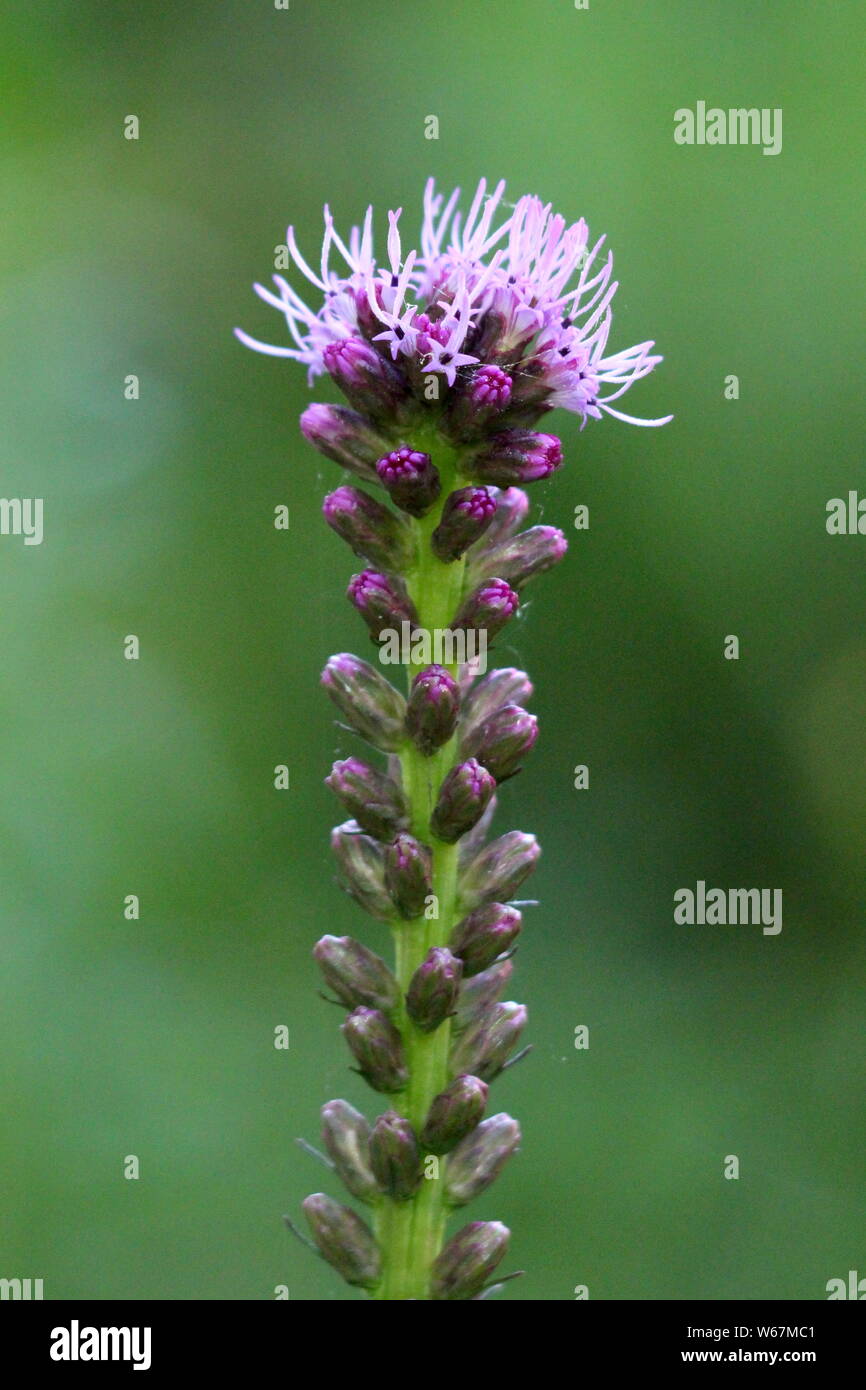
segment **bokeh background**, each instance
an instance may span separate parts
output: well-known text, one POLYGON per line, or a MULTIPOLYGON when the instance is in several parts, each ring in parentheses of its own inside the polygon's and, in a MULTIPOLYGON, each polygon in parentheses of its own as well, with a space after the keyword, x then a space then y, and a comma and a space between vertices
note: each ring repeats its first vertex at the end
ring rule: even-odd
POLYGON ((128 0, 12 0, 3 10, 2 494, 45 498, 45 543, 2 537, 2 1091, 0 1276, 44 1277, 46 1298, 270 1299, 281 1283, 299 1300, 357 1298, 291 1239, 280 1219, 323 1180, 294 1137, 316 1139, 320 1104, 338 1093, 376 1113, 376 1100, 348 1070, 335 1011, 320 1001, 309 948, 324 930, 380 938, 333 885, 326 838, 336 810, 322 782, 332 756, 350 749, 317 685, 327 655, 367 644, 342 594, 353 562, 319 518, 320 496, 340 475, 299 440, 296 416, 310 398, 301 369, 243 351, 231 328, 279 341, 279 318, 252 296, 291 220, 315 259, 326 200, 345 229, 374 201, 380 230, 392 205, 414 229, 426 176, 471 189, 481 175, 542 196, 610 238, 619 280, 612 345, 656 338, 666 362, 623 403, 634 414, 677 416, 660 432, 557 416, 569 465, 535 495, 537 516, 567 529, 580 502, 592 520, 498 652, 534 674, 543 735, 529 768, 504 794, 500 825, 536 830, 545 850, 514 988, 530 1007, 532 1056, 498 1083, 496 1101, 524 1123, 523 1152, 468 1216, 504 1218, 514 1231, 508 1299, 570 1300, 578 1283, 595 1299, 824 1298, 827 1279, 866 1267, 864 1200, 864 851, 866 847, 866 538, 826 535, 826 500, 865 485, 857 373, 862 253, 856 5, 736 0, 593 0, 587 12, 564 0, 487 4, 236 0, 159 4, 128 0), (710 105, 784 108, 783 151, 676 146, 672 112, 702 99, 710 105), (702 878, 713 886, 783 888, 784 930, 674 926, 673 892, 702 878), (590 765, 590 790, 572 790, 574 764, 590 765), (291 767, 291 791, 273 789, 275 764, 291 767), (292 509, 288 534, 271 524, 279 503, 292 509), (140 375, 141 400, 124 399, 126 374, 140 375), (140 921, 122 915, 128 893, 141 895, 140 921), (139 141, 122 138, 126 114, 140 117, 139 141), (273 1048, 276 1025, 291 1028, 289 1052, 273 1048), (729 633, 740 636, 740 661, 721 655, 729 633), (723 1179, 727 1154, 740 1157, 740 1180, 723 1179), (137 663, 122 658, 129 633, 142 644, 137 663), (440 140, 424 139, 426 115, 440 117, 440 140), (573 1047, 578 1024, 590 1026, 589 1051, 573 1047), (723 398, 730 373, 740 377, 740 400, 723 398), (129 1154, 140 1159, 139 1181, 122 1176, 129 1154))

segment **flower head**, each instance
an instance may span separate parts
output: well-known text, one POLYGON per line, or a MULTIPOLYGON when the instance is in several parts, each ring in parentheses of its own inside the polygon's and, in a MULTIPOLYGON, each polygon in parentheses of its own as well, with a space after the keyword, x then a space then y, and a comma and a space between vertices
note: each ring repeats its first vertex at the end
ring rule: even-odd
POLYGON ((558 405, 579 415, 583 422, 606 413, 634 424, 659 425, 670 419, 637 420, 614 409, 612 403, 661 361, 651 340, 612 354, 607 349, 617 282, 612 280, 613 256, 603 250, 604 236, 592 245, 584 219, 571 223, 534 195, 523 196, 513 206, 503 203, 504 182, 488 192, 485 179, 479 183, 465 221, 458 209, 459 189, 445 199, 431 179, 426 186, 420 248, 404 250, 400 227, 402 209, 389 212, 385 262, 378 265, 373 253, 372 208, 368 208, 362 227, 353 227, 347 242, 337 234, 329 208, 325 207, 325 229, 318 269, 312 268, 301 254, 290 226, 286 244, 295 266, 321 296, 319 308, 311 308, 283 276, 273 276, 276 292, 256 284, 256 293, 283 315, 292 344, 272 347, 236 329, 239 340, 255 350, 304 362, 311 379, 327 370, 352 392, 367 388, 378 394, 381 404, 394 399, 403 370, 407 396, 419 375, 435 374, 467 396, 468 405, 455 413, 465 429, 466 418, 518 411, 520 424, 558 405), (331 266, 332 252, 342 264, 331 266))

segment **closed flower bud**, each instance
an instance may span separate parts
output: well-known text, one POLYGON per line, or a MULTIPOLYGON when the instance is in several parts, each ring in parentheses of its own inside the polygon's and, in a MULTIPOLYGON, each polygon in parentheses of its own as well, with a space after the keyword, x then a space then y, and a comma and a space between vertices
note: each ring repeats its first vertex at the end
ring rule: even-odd
POLYGON ((398 507, 415 517, 422 517, 437 499, 441 490, 439 473, 428 454, 403 446, 380 458, 375 465, 378 478, 398 507))
POLYGON ((420 1138, 423 1150, 435 1154, 444 1154, 451 1151, 468 1135, 472 1132, 483 1117, 489 1089, 486 1083, 473 1075, 460 1075, 442 1092, 435 1097, 430 1106, 420 1138))
POLYGON ((461 921, 452 934, 451 949, 463 962, 464 979, 468 979, 486 971, 515 941, 521 929, 522 921, 521 913, 514 907, 495 902, 477 909, 461 921))
POLYGON ((561 444, 556 436, 520 429, 512 429, 495 435, 486 447, 467 465, 467 470, 475 480, 484 484, 491 483, 504 488, 514 485, 526 484, 547 477, 561 466, 563 459, 561 444))
POLYGON ((494 793, 489 802, 486 809, 474 827, 463 836, 459 842, 458 855, 458 864, 461 871, 472 861, 485 845, 488 839, 497 807, 497 797, 494 793))
POLYGON ((484 970, 465 980, 462 985, 454 1021, 455 1033, 462 1031, 477 1021, 493 1002, 498 1000, 508 987, 513 971, 513 964, 509 958, 495 962, 484 970))
POLYGON ((319 965, 326 984, 343 1004, 352 1009, 360 1005, 369 1006, 390 1014, 396 1007, 400 997, 398 982, 384 961, 375 953, 348 936, 339 937, 327 935, 319 940, 313 950, 313 955, 319 965))
POLYGON ((406 1200, 413 1196, 422 1179, 419 1149, 414 1131, 410 1122, 393 1111, 389 1111, 375 1120, 370 1139, 370 1150, 372 1167, 380 1191, 395 1200, 406 1200))
POLYGON ((323 1144, 342 1182, 352 1195, 367 1203, 374 1202, 379 1194, 370 1159, 370 1125, 364 1116, 345 1101, 337 1098, 323 1106, 321 1112, 323 1144))
POLYGON ((304 411, 300 419, 301 430, 307 440, 321 453, 365 481, 379 483, 374 464, 387 448, 387 442, 370 424, 365 417, 345 406, 338 405, 312 404, 304 411))
POLYGON ((533 870, 541 852, 537 839, 533 835, 511 830, 487 846, 469 863, 461 874, 460 887, 460 901, 463 911, 468 912, 486 903, 497 901, 507 902, 533 870))
POLYGON ((382 1011, 360 1006, 353 1011, 342 1026, 342 1032, 363 1076, 374 1090, 385 1093, 399 1092, 405 1088, 408 1078, 400 1033, 382 1011))
POLYGON ((454 843, 480 820, 496 789, 496 781, 491 772, 474 758, 470 758, 452 769, 444 779, 430 822, 432 832, 439 839, 447 843, 454 843))
POLYGON ((445 744, 451 737, 456 726, 460 705, 458 684, 444 666, 433 665, 424 669, 414 678, 407 705, 406 728, 414 744, 425 756, 429 756, 445 744))
POLYGON ((494 577, 485 581, 466 599, 452 625, 455 630, 473 630, 486 632, 489 641, 499 633, 518 609, 519 598, 516 592, 501 578, 494 577))
POLYGON ((524 758, 534 746, 538 732, 538 722, 536 717, 515 704, 507 704, 495 712, 483 723, 474 727, 463 741, 460 753, 478 760, 499 783, 518 773, 524 758))
POLYGON ((361 337, 346 337, 329 344, 323 349, 322 357, 325 367, 351 404, 364 415, 374 419, 392 419, 407 396, 406 382, 398 368, 361 337))
POLYGON ((461 719, 464 744, 472 728, 483 723, 505 705, 512 704, 522 705, 533 695, 533 686, 527 675, 516 668, 499 668, 491 671, 475 683, 464 698, 461 719))
POLYGON ((322 1193, 308 1196, 302 1204, 314 1241, 325 1260, 335 1268, 348 1284, 370 1289, 377 1285, 381 1275, 381 1262, 379 1250, 371 1231, 355 1212, 322 1193))
POLYGON ((406 832, 402 832, 385 848, 385 881, 388 892, 401 917, 408 921, 420 916, 432 891, 432 857, 430 849, 406 832))
POLYGON ((413 974, 406 997, 406 1011, 418 1029, 425 1032, 432 1032, 442 1024, 453 1012, 458 997, 462 973, 462 964, 447 947, 432 948, 422 963, 413 974))
POLYGON ((393 919, 393 908, 385 883, 384 847, 372 837, 364 834, 356 821, 350 820, 335 828, 331 834, 331 846, 340 870, 340 882, 353 899, 368 913, 379 920, 388 922, 393 919))
POLYGON ((483 365, 475 369, 459 391, 453 392, 448 411, 448 432, 461 438, 470 438, 482 432, 489 423, 507 409, 512 395, 512 381, 510 376, 497 365, 483 365))
POLYGON ((473 569, 478 579, 488 575, 497 575, 518 588, 537 575, 549 570, 563 558, 568 548, 566 537, 560 529, 547 526, 535 526, 494 546, 488 551, 481 553, 473 569))
POLYGON ((360 489, 350 486, 343 486, 326 496, 323 503, 323 514, 329 526, 348 544, 355 554, 384 569, 403 572, 410 565, 413 554, 413 541, 406 522, 360 489))
POLYGON ((358 758, 352 757, 334 763, 332 770, 325 782, 364 831, 381 840, 389 840, 408 824, 408 808, 402 789, 394 780, 370 767, 358 758))
POLYGON ((430 1291, 432 1301, 472 1300, 481 1292, 507 1251, 510 1235, 509 1229, 500 1222, 473 1222, 466 1225, 449 1240, 433 1265, 430 1291))
POLYGON ((399 750, 405 741, 405 699, 371 664, 349 653, 341 653, 329 658, 321 676, 321 684, 351 728, 363 738, 382 751, 391 752, 399 750))
POLYGON ((509 1001, 489 1005, 471 1027, 457 1038, 452 1054, 452 1065, 455 1070, 468 1071, 489 1083, 500 1073, 517 1044, 527 1021, 526 1006, 509 1001))
POLYGON ((496 500, 496 510, 490 524, 478 544, 471 553, 470 558, 474 557, 476 550, 485 553, 489 546, 495 545, 516 533, 523 524, 528 514, 530 504, 528 494, 518 487, 508 487, 504 489, 489 488, 496 500))
POLYGON ((417 620, 413 606, 401 581, 391 576, 371 570, 365 570, 351 578, 347 593, 348 598, 364 619, 374 641, 378 641, 384 631, 399 630, 404 620, 414 624, 417 620))
POLYGON ((492 492, 484 487, 473 486, 460 489, 449 494, 444 504, 442 517, 431 538, 431 546, 437 558, 446 563, 456 560, 467 551, 469 547, 481 537, 490 525, 496 510, 496 501, 492 492))
POLYGON ((452 1206, 464 1205, 481 1194, 494 1182, 510 1156, 519 1146, 521 1135, 519 1123, 504 1112, 484 1121, 462 1141, 449 1158, 446 1170, 445 1189, 447 1199, 452 1206))

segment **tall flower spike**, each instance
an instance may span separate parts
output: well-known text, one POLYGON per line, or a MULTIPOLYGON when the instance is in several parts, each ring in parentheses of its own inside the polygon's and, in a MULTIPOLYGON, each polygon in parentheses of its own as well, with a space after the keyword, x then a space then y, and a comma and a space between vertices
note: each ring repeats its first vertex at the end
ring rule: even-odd
POLYGON ((343 1278, 381 1300, 474 1300, 484 1297, 508 1244, 509 1230, 498 1221, 471 1222, 446 1240, 448 1211, 485 1191, 518 1143, 519 1125, 504 1113, 483 1120, 489 1087, 513 1058, 527 1020, 524 1005, 501 1000, 511 981, 520 911, 509 903, 541 853, 533 835, 508 830, 489 843, 498 783, 516 772, 536 738, 536 719, 523 708, 533 692, 527 675, 512 668, 486 672, 481 657, 517 611, 524 584, 564 558, 566 537, 554 525, 527 526, 530 502, 523 486, 552 476, 563 464, 563 445, 546 420, 556 406, 576 414, 581 425, 605 417, 658 426, 665 419, 635 420, 619 411, 621 396, 660 362, 650 341, 609 352, 615 282, 604 238, 593 240, 583 219, 571 223, 534 195, 506 203, 504 184, 479 183, 464 215, 457 189, 447 198, 428 181, 419 246, 407 247, 401 209, 389 212, 384 259, 375 257, 372 208, 343 239, 327 206, 321 256, 306 260, 291 226, 285 239, 296 273, 310 284, 310 305, 291 274, 255 291, 283 320, 286 341, 272 347, 238 330, 238 338, 253 350, 303 363, 311 380, 324 373, 342 391, 346 405, 312 404, 301 416, 301 431, 314 448, 353 475, 324 500, 325 520, 369 566, 351 578, 348 596, 380 648, 380 662, 403 662, 407 699, 376 665, 345 653, 330 658, 321 680, 344 725, 388 758, 383 768, 349 755, 336 763, 327 782, 352 818, 331 833, 339 881, 359 906, 391 929, 397 941, 394 971, 371 949, 347 936, 324 935, 314 950, 328 989, 350 1012, 342 1028, 357 1070, 393 1107, 372 1125, 345 1101, 333 1100, 322 1111, 323 1140, 331 1162, 352 1196, 369 1206, 376 1231, 331 1198, 317 1193, 303 1203, 317 1247, 343 1278), (442 1155, 443 1178, 427 1174, 427 1155, 442 1155))

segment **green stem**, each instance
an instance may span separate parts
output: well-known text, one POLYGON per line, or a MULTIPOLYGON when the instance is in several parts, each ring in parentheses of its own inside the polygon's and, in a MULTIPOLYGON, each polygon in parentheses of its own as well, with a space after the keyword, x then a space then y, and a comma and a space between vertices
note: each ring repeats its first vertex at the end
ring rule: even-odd
MULTIPOLYGON (((457 736, 430 758, 408 745, 401 754, 403 784, 411 810, 412 833, 433 849, 434 916, 395 926, 395 972, 404 996, 414 973, 432 947, 447 945, 456 921, 458 846, 438 842, 430 831, 430 821, 442 780, 457 758, 457 736)), ((374 1296, 383 1300, 428 1300, 430 1269, 442 1245, 447 1211, 436 1163, 433 1176, 426 1173, 417 1192, 411 1201, 383 1200, 377 1216, 377 1234, 383 1258, 383 1280, 374 1296)), ((442 488, 439 501, 424 518, 414 523, 418 545, 418 562, 407 583, 422 628, 432 633, 449 629, 461 599, 464 571, 463 559, 446 565, 433 554, 429 538, 441 518, 442 504, 459 480, 457 455, 435 435, 417 439, 412 446, 430 453, 440 473, 442 488)), ((410 1079, 401 1106, 417 1133, 421 1130, 432 1100, 452 1080, 449 1066, 450 1020, 430 1034, 419 1031, 404 1012, 398 1020, 410 1079)), ((407 685, 426 664, 410 662, 407 668, 407 685)))

